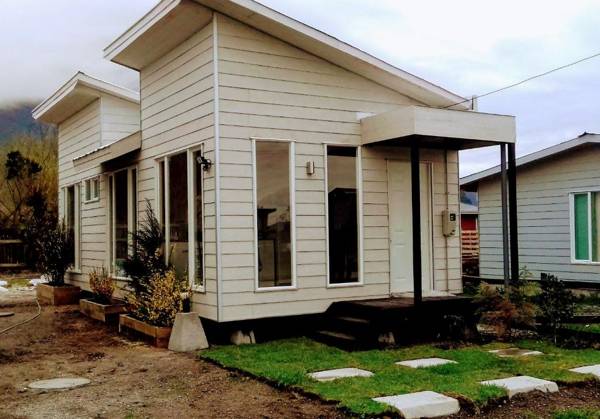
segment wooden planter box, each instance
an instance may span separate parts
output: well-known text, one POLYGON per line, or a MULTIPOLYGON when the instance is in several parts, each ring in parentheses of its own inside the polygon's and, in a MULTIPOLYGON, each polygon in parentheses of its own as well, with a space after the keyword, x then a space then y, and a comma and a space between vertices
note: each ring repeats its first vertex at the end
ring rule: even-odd
POLYGON ((153 326, 122 313, 119 317, 119 332, 121 333, 123 328, 129 329, 144 335, 150 338, 155 346, 161 348, 168 348, 169 340, 171 334, 172 328, 168 327, 163 327, 153 326))
POLYGON ((127 312, 127 308, 125 304, 116 300, 113 300, 112 304, 103 304, 87 299, 81 299, 79 303, 81 313, 93 319, 106 323, 117 323, 118 321, 119 315, 127 312))
POLYGON ((69 305, 78 303, 80 296, 80 287, 70 285, 54 286, 47 284, 38 284, 36 287, 36 294, 39 301, 42 302, 57 306, 62 305, 69 305))

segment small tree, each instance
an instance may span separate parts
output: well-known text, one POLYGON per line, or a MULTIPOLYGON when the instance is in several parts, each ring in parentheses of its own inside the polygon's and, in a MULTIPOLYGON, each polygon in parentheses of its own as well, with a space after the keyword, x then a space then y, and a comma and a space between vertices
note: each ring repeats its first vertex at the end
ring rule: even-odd
POLYGON ((575 306, 575 297, 571 291, 567 288, 565 283, 553 275, 542 273, 540 282, 541 292, 539 296, 539 305, 541 312, 541 319, 543 328, 551 333, 555 344, 557 343, 558 330, 573 317, 575 306))
POLYGON ((36 246, 38 253, 38 270, 49 278, 49 284, 55 286, 64 286, 64 278, 67 270, 73 266, 74 243, 72 234, 65 228, 64 224, 58 224, 53 228, 49 229, 42 234, 38 240, 36 246))

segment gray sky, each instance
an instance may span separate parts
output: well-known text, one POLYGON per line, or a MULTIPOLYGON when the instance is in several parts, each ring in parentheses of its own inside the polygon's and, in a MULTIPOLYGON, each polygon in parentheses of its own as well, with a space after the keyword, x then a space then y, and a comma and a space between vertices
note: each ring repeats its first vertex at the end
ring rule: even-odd
MULTIPOLYGON (((367 2, 355 0, 262 0, 265 4, 354 45, 401 68, 462 95, 480 94, 600 51, 600 2, 592 0, 505 0, 498 2, 475 0, 374 0, 367 2)), ((158 0, 0 0, 0 105, 22 99, 40 99, 48 95, 78 70, 136 89, 138 74, 102 59, 102 49, 152 7, 158 0)), ((593 60, 516 88, 479 100, 480 111, 517 115, 519 156, 572 138, 585 131, 600 133, 600 58, 593 60)), ((461 174, 465 175, 497 163, 498 151, 494 148, 461 153, 461 174)))

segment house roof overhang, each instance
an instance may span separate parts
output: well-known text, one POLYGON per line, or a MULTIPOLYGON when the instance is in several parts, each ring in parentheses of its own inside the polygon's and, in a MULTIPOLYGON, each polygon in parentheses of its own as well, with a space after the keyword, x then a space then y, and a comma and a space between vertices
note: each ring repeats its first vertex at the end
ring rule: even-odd
POLYGON ((87 75, 79 71, 68 81, 48 98, 38 105, 32 112, 33 118, 47 123, 59 124, 103 95, 110 95, 135 103, 139 103, 139 93, 129 90, 87 75))
POLYGON ((141 149, 141 141, 142 143, 141 131, 134 132, 135 133, 106 145, 97 148, 83 155, 75 157, 73 160, 74 167, 80 170, 85 170, 93 167, 97 167, 110 162, 141 149))
POLYGON ((430 106, 468 109, 471 105, 470 101, 436 85, 400 69, 338 39, 252 0, 163 0, 153 9, 104 50, 105 58, 138 71, 164 54, 210 22, 213 10, 235 19, 308 52, 430 106))
POLYGON ((379 144, 409 145, 410 141, 416 141, 422 147, 456 149, 460 150, 483 147, 505 143, 516 143, 516 129, 515 118, 511 116, 475 112, 432 108, 412 105, 403 106, 388 112, 361 119, 362 139, 362 145, 379 144))

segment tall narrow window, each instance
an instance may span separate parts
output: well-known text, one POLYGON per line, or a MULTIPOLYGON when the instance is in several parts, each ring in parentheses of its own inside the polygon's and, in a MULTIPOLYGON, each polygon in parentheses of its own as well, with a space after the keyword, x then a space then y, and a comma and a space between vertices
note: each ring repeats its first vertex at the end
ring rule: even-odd
POLYGON ((572 252, 575 260, 582 262, 600 262, 600 246, 598 226, 600 221, 600 192, 573 193, 572 205, 573 247, 572 252))
POLYGON ((64 223, 73 245, 73 254, 71 255, 71 261, 73 265, 73 269, 78 270, 80 267, 79 253, 80 245, 80 203, 81 199, 80 194, 80 189, 79 185, 71 185, 65 189, 65 206, 64 223))
POLYGON ((169 223, 168 236, 169 250, 169 261, 174 267, 178 275, 183 277, 188 275, 188 187, 187 164, 187 153, 182 153, 168 158, 168 213, 167 215, 169 223))
POLYGON ((132 233, 135 231, 137 222, 137 192, 136 187, 137 183, 136 168, 131 168, 116 172, 111 176, 109 184, 109 194, 111 201, 111 240, 112 266, 113 274, 118 277, 123 277, 125 274, 122 267, 124 262, 130 253, 132 246, 132 233))
POLYGON ((202 152, 198 151, 192 154, 193 170, 193 199, 194 235, 194 250, 192 263, 195 274, 193 277, 192 286, 197 287, 204 287, 204 277, 203 272, 204 262, 203 257, 204 253, 203 238, 203 186, 202 177, 203 169, 199 160, 202 152))
POLYGON ((329 146, 327 150, 327 175, 329 254, 329 284, 337 284, 354 283, 359 282, 358 239, 358 211, 357 188, 357 149, 352 147, 335 147, 329 146))
POLYGON ((282 142, 276 142, 256 141, 256 207, 258 255, 258 288, 293 286, 292 256, 290 170, 290 144, 282 142))

